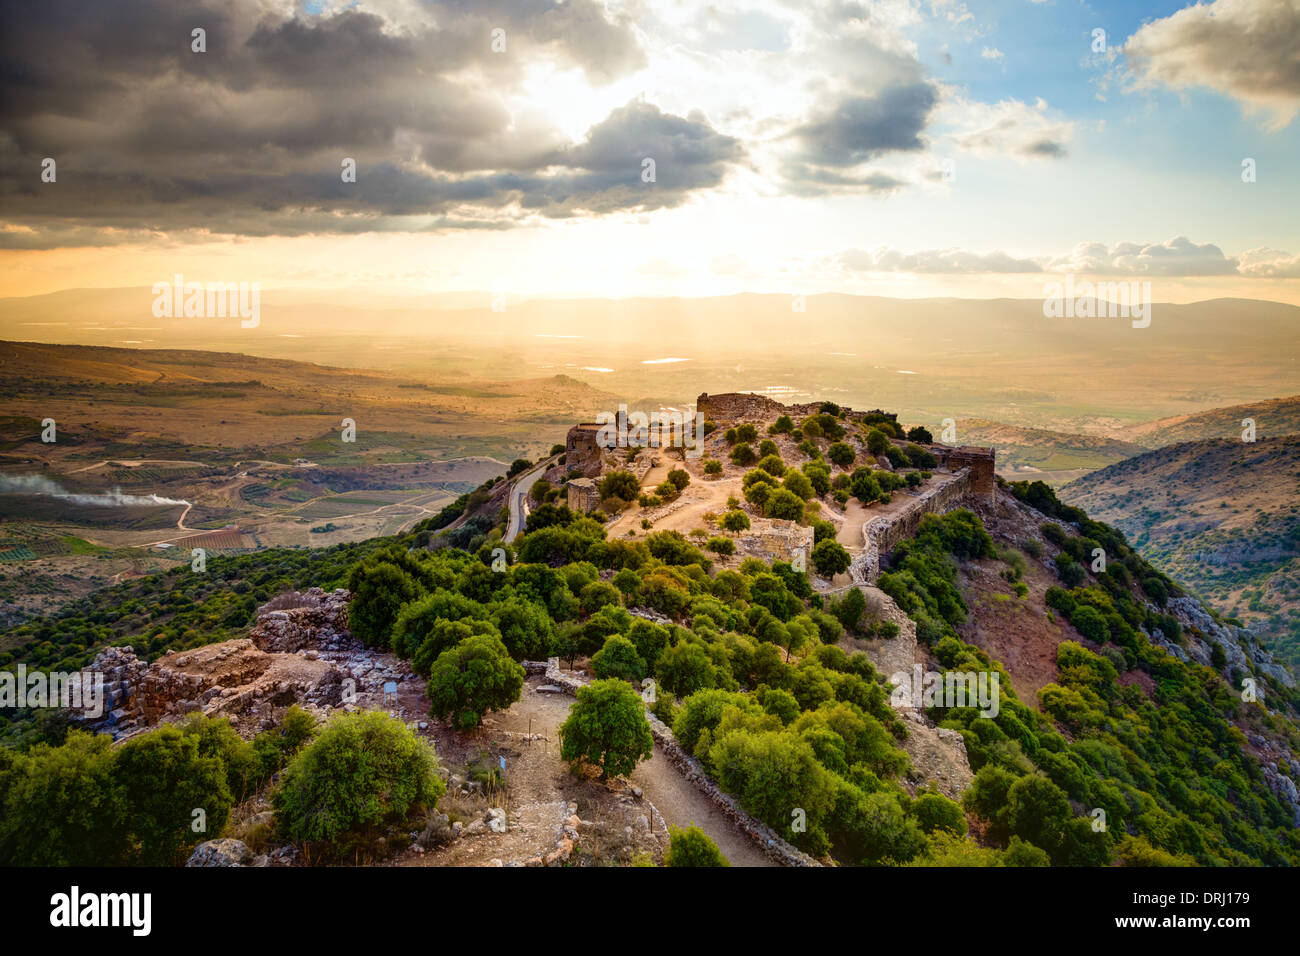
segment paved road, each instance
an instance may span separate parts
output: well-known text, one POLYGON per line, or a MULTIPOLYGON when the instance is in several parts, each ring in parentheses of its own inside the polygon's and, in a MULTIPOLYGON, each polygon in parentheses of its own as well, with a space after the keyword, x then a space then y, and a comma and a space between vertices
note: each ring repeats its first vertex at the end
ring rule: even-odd
POLYGON ((512 543, 519 534, 523 531, 527 516, 526 500, 533 485, 553 463, 551 459, 546 459, 529 471, 519 476, 509 494, 509 518, 504 539, 505 543, 512 543))

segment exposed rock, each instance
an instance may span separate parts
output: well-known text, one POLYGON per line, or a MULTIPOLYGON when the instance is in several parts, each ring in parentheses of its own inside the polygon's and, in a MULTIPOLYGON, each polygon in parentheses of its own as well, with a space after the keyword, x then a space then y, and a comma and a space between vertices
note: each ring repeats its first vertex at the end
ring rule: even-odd
POLYGON ((199 844, 194 850, 186 863, 186 867, 237 867, 251 864, 254 858, 252 853, 242 841, 231 839, 216 839, 199 844))

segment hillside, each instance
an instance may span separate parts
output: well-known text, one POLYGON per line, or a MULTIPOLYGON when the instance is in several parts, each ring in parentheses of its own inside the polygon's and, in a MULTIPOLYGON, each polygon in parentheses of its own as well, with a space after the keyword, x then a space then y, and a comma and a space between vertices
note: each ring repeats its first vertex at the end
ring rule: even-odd
MULTIPOLYGON (((787 865, 1297 865, 1299 706, 1294 677, 1245 631, 1216 618, 1130 548, 1121 533, 1060 502, 1045 483, 983 483, 966 448, 950 468, 929 463, 959 450, 906 442, 889 414, 792 411, 799 444, 777 419, 745 413, 747 396, 711 396, 715 406, 742 409, 711 436, 709 453, 735 452, 721 472, 671 450, 656 453, 676 466, 642 499, 634 447, 607 452, 600 508, 587 514, 568 510, 564 462, 536 484, 524 534, 503 545, 510 480, 493 479, 404 535, 322 550, 273 551, 215 560, 205 575, 175 569, 103 590, 7 636, 0 661, 63 669, 95 659, 131 675, 114 686, 114 714, 94 725, 128 740, 102 759, 166 743, 155 721, 175 721, 234 777, 235 760, 255 763, 233 786, 202 797, 223 840, 199 845, 197 859, 356 861, 395 865, 596 865, 662 861, 667 825, 695 822, 737 862, 759 855, 787 865), (446 787, 430 784, 436 806, 403 807, 386 831, 349 831, 347 807, 326 809, 343 829, 327 839, 283 796, 326 772, 310 742, 314 722, 333 746, 360 725, 350 709, 420 740, 436 743, 446 787), (575 753, 527 744, 578 733, 573 707, 619 697, 633 725, 647 712, 643 744, 604 781, 623 744, 575 753), (676 531, 695 496, 739 478, 727 515, 700 513, 676 531), (741 462, 746 428, 776 437, 755 468, 741 462), (502 677, 488 698, 461 678, 489 671, 502 677), (938 695, 909 685, 914 671, 937 681, 938 695), (877 458, 861 450, 883 433, 890 448, 877 458), (954 695, 954 683, 982 688, 977 699, 954 695), (348 589, 276 596, 282 588, 348 589), (514 769, 502 780, 491 771, 503 758, 514 769), (349 678, 359 684, 355 699, 339 692, 349 678)), ((71 840, 57 828, 37 850, 45 860, 180 863, 201 839, 148 828, 150 809, 129 814, 132 839, 71 840)), ((4 729, 12 744, 54 743, 14 759, 36 771, 90 745, 56 724, 20 713, 4 729)), ((31 819, 63 820, 63 795, 55 789, 8 798, 0 855, 24 846, 31 819)))
MULTIPOLYGON (((1219 612, 1246 623, 1291 663, 1300 663, 1300 435, 1261 439, 1250 445, 1239 440, 1239 418, 1233 439, 1186 442, 1136 456, 1080 478, 1060 489, 1062 499, 1121 529, 1139 551, 1158 568, 1183 583, 1219 612)), ((1235 418, 1237 410, 1223 410, 1235 418)))
POLYGON ((1266 401, 1237 405, 1139 423, 1123 430, 1123 435, 1130 441, 1149 448, 1157 448, 1185 442, 1219 438, 1241 441, 1244 419, 1251 419, 1255 424, 1257 438, 1300 434, 1300 395, 1266 401))
POLYGON ((1067 481, 1086 473, 1140 453, 1146 450, 1142 445, 1106 436, 1074 433, 1013 425, 981 419, 963 419, 955 422, 960 442, 997 448, 1000 473, 1009 478, 1033 477, 1048 480, 1054 484, 1067 481))

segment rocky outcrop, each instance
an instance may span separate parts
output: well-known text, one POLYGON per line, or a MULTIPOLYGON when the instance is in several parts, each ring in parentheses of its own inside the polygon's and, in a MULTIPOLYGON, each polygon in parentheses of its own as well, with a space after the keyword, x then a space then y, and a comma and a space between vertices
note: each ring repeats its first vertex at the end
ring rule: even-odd
MULTIPOLYGON (((1212 617, 1201 603, 1192 597, 1169 598, 1167 610, 1180 621, 1189 637, 1187 653, 1175 655, 1187 660, 1188 655, 1203 665, 1210 666, 1212 659, 1212 650, 1207 641, 1212 642, 1222 648, 1227 662, 1226 672, 1237 671, 1244 677, 1254 672, 1263 673, 1286 687, 1295 687, 1295 678, 1286 668, 1276 662, 1271 653, 1257 643, 1247 630, 1218 622, 1212 617), (1202 640, 1196 632, 1206 636, 1202 640)), ((1163 645, 1173 650, 1168 641, 1159 641, 1163 645)))
POLYGON ((186 867, 237 867, 251 864, 255 856, 243 842, 235 839, 216 839, 199 844, 194 850, 186 863, 186 867))

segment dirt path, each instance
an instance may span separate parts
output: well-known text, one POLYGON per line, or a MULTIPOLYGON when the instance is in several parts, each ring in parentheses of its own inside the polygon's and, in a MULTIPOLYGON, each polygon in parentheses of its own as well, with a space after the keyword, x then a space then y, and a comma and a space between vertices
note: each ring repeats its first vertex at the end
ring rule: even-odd
POLYGON ((642 788, 646 796, 658 809, 670 826, 684 827, 694 824, 710 836, 733 866, 768 867, 777 865, 764 854, 750 838, 739 832, 713 803, 708 800, 679 774, 656 745, 654 755, 650 761, 640 764, 632 774, 631 781, 642 788))

